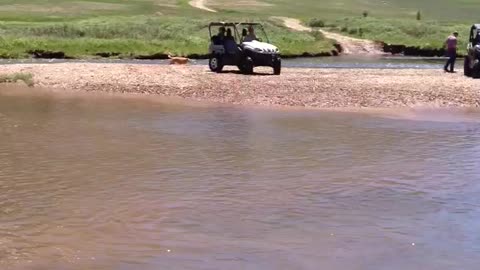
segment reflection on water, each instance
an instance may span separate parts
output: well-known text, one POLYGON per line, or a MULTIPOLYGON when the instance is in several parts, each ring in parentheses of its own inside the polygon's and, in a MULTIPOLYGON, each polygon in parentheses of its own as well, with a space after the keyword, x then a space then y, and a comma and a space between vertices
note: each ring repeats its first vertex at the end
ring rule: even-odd
POLYGON ((79 98, 61 99, 50 97, 0 96, 0 269, 284 269, 475 269, 480 259, 480 201, 478 176, 480 172, 480 124, 476 122, 441 122, 396 120, 353 114, 310 111, 293 112, 227 108, 200 108, 134 101, 79 98))
POLYGON ((330 57, 302 58, 290 59, 286 59, 284 63, 286 67, 315 68, 346 68, 350 69, 355 68, 366 69, 364 68, 373 69, 442 69, 445 61, 444 58, 436 57, 431 58, 417 57, 391 56, 358 56, 344 55, 346 56, 330 57))

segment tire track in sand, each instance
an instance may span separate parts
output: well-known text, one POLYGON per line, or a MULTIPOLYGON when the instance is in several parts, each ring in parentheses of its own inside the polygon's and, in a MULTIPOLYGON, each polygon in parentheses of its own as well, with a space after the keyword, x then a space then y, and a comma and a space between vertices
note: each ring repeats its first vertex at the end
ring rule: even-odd
POLYGON ((191 0, 190 2, 189 0, 189 5, 195 8, 210 12, 216 13, 217 11, 213 9, 209 8, 205 5, 206 0, 191 0))
MULTIPOLYGON (((361 55, 381 55, 385 54, 379 45, 373 41, 354 38, 346 36, 336 33, 329 32, 321 29, 317 30, 322 33, 326 38, 335 40, 342 48, 342 54, 361 55)), ((316 31, 309 27, 302 25, 301 21, 297 19, 293 18, 283 17, 272 17, 275 19, 282 20, 285 26, 293 30, 300 31, 316 31)))

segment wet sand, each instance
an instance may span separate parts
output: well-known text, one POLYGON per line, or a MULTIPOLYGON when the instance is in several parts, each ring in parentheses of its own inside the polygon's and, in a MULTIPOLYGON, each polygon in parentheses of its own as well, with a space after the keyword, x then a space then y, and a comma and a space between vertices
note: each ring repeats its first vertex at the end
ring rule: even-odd
POLYGON ((392 70, 370 69, 284 69, 281 76, 272 76, 270 68, 256 68, 257 75, 246 76, 237 73, 235 69, 219 74, 210 72, 206 66, 170 66, 126 64, 69 63, 60 64, 24 64, 0 66, 0 73, 28 72, 34 74, 35 87, 51 89, 58 91, 124 93, 161 96, 219 103, 246 105, 288 106, 318 108, 353 108, 444 107, 480 107, 480 81, 467 78, 460 73, 448 74, 435 70, 392 70))

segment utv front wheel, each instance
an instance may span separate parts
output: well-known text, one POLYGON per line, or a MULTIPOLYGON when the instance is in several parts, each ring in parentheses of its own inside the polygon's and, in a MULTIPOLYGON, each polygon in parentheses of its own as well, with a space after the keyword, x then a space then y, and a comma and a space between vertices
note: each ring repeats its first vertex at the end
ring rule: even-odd
POLYGON ((244 74, 253 74, 254 65, 253 60, 249 57, 247 57, 244 61, 242 68, 243 69, 241 69, 244 74))
POLYGON ((279 59, 280 60, 276 60, 273 64, 273 71, 274 75, 280 75, 281 71, 281 60, 279 59))
POLYGON ((223 67, 222 59, 218 56, 211 56, 209 60, 209 67, 212 72, 216 72, 218 73, 222 71, 223 67))
POLYGON ((470 67, 470 62, 468 56, 465 56, 464 61, 464 75, 468 77, 471 77, 472 75, 472 69, 470 67))

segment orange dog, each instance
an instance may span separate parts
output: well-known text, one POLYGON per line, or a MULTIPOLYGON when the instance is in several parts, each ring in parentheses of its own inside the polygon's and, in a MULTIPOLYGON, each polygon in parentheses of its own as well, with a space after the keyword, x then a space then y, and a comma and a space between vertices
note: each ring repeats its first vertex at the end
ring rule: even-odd
POLYGON ((170 55, 168 55, 168 57, 170 60, 170 64, 175 64, 184 65, 189 63, 189 59, 184 57, 174 57, 170 55))

